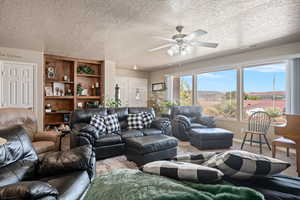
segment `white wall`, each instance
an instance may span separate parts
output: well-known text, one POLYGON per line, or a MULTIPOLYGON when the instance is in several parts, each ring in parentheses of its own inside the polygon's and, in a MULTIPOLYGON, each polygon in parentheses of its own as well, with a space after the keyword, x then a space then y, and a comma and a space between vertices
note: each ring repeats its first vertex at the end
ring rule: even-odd
POLYGON ((36 75, 37 80, 36 91, 36 102, 35 109, 38 121, 38 126, 39 130, 43 130, 43 77, 43 52, 19 49, 12 48, 0 47, 0 60, 17 61, 22 62, 33 63, 37 64, 36 75))
MULTIPOLYGON (((269 48, 260 49, 238 54, 227 56, 219 57, 212 59, 205 60, 182 65, 181 67, 175 66, 170 67, 166 69, 156 71, 150 73, 149 88, 152 83, 161 82, 165 81, 165 75, 171 75, 182 74, 180 75, 212 71, 222 69, 238 66, 244 66, 273 61, 277 60, 293 58, 293 57, 300 56, 300 42, 296 43, 292 43, 269 48)), ((224 120, 218 120, 217 123, 218 127, 226 128, 235 132, 236 133, 235 138, 237 139, 241 139, 243 135, 242 136, 240 132, 242 128, 246 128, 247 124, 244 122, 224 120)), ((273 140, 274 137, 274 130, 275 129, 271 128, 270 133, 268 137, 273 140)))

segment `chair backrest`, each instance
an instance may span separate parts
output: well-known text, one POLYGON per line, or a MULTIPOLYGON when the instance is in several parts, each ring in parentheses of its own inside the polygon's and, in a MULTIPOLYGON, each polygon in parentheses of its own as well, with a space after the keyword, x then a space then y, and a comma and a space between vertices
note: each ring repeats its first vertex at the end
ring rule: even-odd
POLYGON ((171 109, 171 119, 173 119, 178 115, 183 115, 187 117, 192 121, 193 121, 201 117, 202 108, 199 106, 173 106, 171 109))
POLYGON ((33 140, 33 136, 37 133, 37 120, 35 114, 32 110, 24 108, 1 108, 0 111, 0 129, 7 128, 12 126, 19 125, 23 126, 26 130, 31 140, 33 140))
POLYGON ((271 123, 271 118, 268 113, 260 111, 253 113, 250 117, 248 123, 248 131, 262 133, 266 134, 267 133, 271 123))

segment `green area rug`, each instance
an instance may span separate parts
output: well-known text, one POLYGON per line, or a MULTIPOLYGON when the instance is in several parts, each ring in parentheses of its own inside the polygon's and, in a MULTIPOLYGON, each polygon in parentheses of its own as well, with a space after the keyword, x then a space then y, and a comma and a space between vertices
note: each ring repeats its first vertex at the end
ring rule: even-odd
POLYGON ((147 174, 137 170, 116 170, 96 178, 93 182, 84 200, 159 200, 231 200, 264 200, 263 195, 256 191, 245 187, 238 187, 227 184, 223 184, 215 185, 194 183, 174 180, 172 179, 160 176, 147 174))

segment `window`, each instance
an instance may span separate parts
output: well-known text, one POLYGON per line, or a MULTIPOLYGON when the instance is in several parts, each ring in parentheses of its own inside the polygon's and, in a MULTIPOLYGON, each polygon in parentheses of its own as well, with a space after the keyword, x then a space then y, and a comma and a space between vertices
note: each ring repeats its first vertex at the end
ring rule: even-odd
POLYGON ((179 104, 183 106, 193 105, 193 77, 191 76, 181 76, 179 79, 180 83, 179 92, 179 104))
POLYGON ((268 113, 273 119, 274 123, 282 123, 283 121, 282 113, 286 112, 285 111, 286 99, 285 84, 285 80, 286 68, 287 63, 275 63, 273 64, 263 65, 252 67, 244 68, 243 72, 244 88, 243 111, 243 115, 244 119, 248 119, 251 114, 256 111, 264 111, 268 113))
POLYGON ((237 102, 236 98, 237 84, 237 70, 227 70, 215 72, 205 73, 197 75, 197 100, 196 104, 203 108, 203 113, 209 115, 225 118, 236 118, 237 114, 237 102))

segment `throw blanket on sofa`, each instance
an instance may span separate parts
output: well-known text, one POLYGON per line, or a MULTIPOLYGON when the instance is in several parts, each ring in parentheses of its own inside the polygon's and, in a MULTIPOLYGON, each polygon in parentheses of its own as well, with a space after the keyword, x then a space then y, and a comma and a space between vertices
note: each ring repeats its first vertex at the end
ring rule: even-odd
POLYGON ((230 185, 212 185, 178 181, 160 176, 147 174, 137 170, 117 170, 96 178, 93 182, 84 200, 146 200, 200 200, 262 200, 264 199, 263 195, 251 189, 243 187, 238 187, 230 185))

